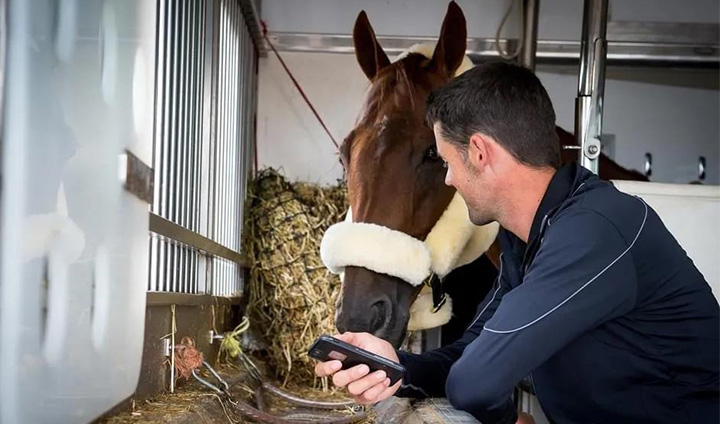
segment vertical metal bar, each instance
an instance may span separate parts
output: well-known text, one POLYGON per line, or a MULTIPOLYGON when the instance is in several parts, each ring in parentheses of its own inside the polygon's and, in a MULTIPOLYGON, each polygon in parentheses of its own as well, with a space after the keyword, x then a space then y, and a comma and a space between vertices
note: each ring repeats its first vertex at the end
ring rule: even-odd
MULTIPOLYGON (((177 0, 180 5, 181 14, 178 24, 179 53, 178 68, 178 82, 175 88, 177 91, 177 120, 175 124, 177 129, 176 135, 172 141, 175 146, 174 169, 173 177, 174 185, 172 194, 174 201, 174 208, 171 220, 176 223, 180 222, 182 206, 182 179, 181 181, 182 169, 183 145, 184 137, 185 111, 184 104, 186 97, 186 92, 184 89, 186 79, 185 70, 185 65, 187 60, 186 51, 186 38, 185 23, 187 19, 187 9, 186 4, 187 0, 177 0)), ((175 254, 175 263, 173 267, 175 286, 174 292, 182 292, 182 256, 183 250, 180 244, 173 242, 175 254)))
MULTIPOLYGON (((180 13, 177 3, 168 0, 167 5, 172 10, 168 16, 167 37, 170 41, 168 63, 166 76, 167 80, 166 90, 167 98, 165 113, 165 136, 163 140, 165 148, 163 172, 164 178, 162 190, 163 194, 162 214, 166 219, 171 219, 172 207, 171 199, 173 188, 172 178, 173 172, 173 156, 175 132, 175 107, 177 92, 176 88, 177 80, 176 74, 178 57, 178 48, 177 25, 180 13)), ((174 287, 173 275, 174 247, 170 242, 162 241, 163 251, 163 291, 172 291, 174 287)))
POLYGON ((576 136, 581 147, 579 160, 581 165, 597 174, 599 158, 601 147, 602 122, 607 46, 606 35, 608 0, 585 0, 584 9, 578 89, 578 96, 576 100, 576 136))
MULTIPOLYGON (((192 193, 190 184, 192 173, 192 159, 194 138, 195 120, 195 105, 197 98, 195 94, 196 58, 195 42, 196 38, 195 23, 197 19, 197 0, 189 0, 191 13, 191 18, 188 25, 189 39, 189 60, 188 69, 189 79, 188 83, 187 144, 185 163, 185 169, 183 174, 185 191, 186 194, 184 204, 184 226, 191 229, 192 197, 192 193)), ((192 293, 192 276, 190 272, 191 266, 193 249, 189 247, 186 249, 184 270, 185 274, 186 288, 188 293, 192 293)))
MULTIPOLYGON (((183 76, 181 88, 182 94, 182 104, 180 142, 180 149, 178 169, 179 171, 177 176, 179 188, 178 193, 178 224, 185 226, 185 215, 187 203, 187 193, 186 189, 185 178, 187 171, 186 163, 187 155, 187 147, 189 135, 189 100, 191 93, 189 88, 190 74, 189 70, 191 61, 190 39, 191 35, 189 29, 192 16, 191 0, 181 0, 184 2, 185 14, 183 21, 183 60, 181 65, 183 76)), ((187 293, 187 276, 185 270, 187 255, 187 248, 181 244, 179 247, 180 253, 178 270, 179 280, 179 292, 187 293)))
MULTIPOLYGON (((221 60, 221 22, 220 13, 221 5, 220 0, 215 0, 211 3, 213 7, 212 20, 212 53, 210 62, 212 75, 210 87, 211 97, 211 108, 209 118, 211 123, 208 141, 208 178, 209 200, 207 208, 208 228, 208 237, 217 241, 216 235, 217 221, 217 175, 218 141, 220 132, 219 121, 220 92, 219 87, 220 83, 219 72, 221 60)), ((215 260, 211 258, 207 261, 209 265, 207 287, 208 292, 213 293, 217 278, 217 270, 215 260)))
MULTIPOLYGON (((162 134, 163 118, 163 109, 165 94, 164 85, 165 81, 164 74, 166 63, 166 48, 167 38, 165 33, 167 14, 167 8, 164 0, 156 0, 156 39, 155 62, 155 89, 153 129, 153 157, 152 162, 154 169, 159 170, 162 159, 162 151, 164 146, 162 134)), ((149 278, 149 291, 158 291, 160 282, 158 276, 160 265, 159 245, 157 237, 150 237, 149 278)), ((156 172, 154 176, 153 195, 152 211, 159 214, 160 190, 161 186, 160 182, 161 172, 156 172)))
POLYGON ((227 230, 227 214, 229 199, 227 199, 227 190, 228 182, 227 173, 229 161, 230 133, 230 111, 231 97, 230 95, 231 59, 230 17, 232 2, 225 0, 224 29, 224 47, 223 90, 223 94, 224 98, 223 103, 223 119, 222 164, 220 169, 221 175, 221 191, 220 195, 222 199, 222 203, 220 219, 221 226, 220 241, 223 245, 227 246, 226 232, 227 230))
MULTIPOLYGON (((234 159, 232 164, 233 178, 233 208, 231 238, 232 249, 237 251, 237 240, 239 205, 239 171, 242 165, 240 161, 242 141, 242 78, 242 64, 244 60, 242 53, 242 19, 241 10, 236 2, 235 13, 235 68, 234 74, 235 82, 234 92, 236 97, 235 102, 235 112, 233 117, 235 124, 234 159)), ((234 268, 234 264, 229 264, 231 272, 230 277, 230 286, 233 287, 236 283, 234 268)))
MULTIPOLYGON (((196 90, 196 75, 197 53, 196 46, 197 34, 196 30, 197 14, 197 0, 189 0, 190 3, 191 17, 188 28, 189 34, 189 55, 188 110, 187 148, 185 161, 184 182, 185 191, 186 195, 184 205, 185 216, 184 217, 184 227, 192 229, 191 223, 192 217, 192 189, 191 185, 193 169, 192 166, 192 161, 194 150, 196 119, 195 113, 197 100, 196 90)), ((193 284, 191 270, 194 249, 187 247, 185 257, 185 264, 184 268, 187 293, 193 293, 193 284)))
MULTIPOLYGON (((239 85, 240 68, 239 66, 240 56, 239 51, 240 15, 240 11, 238 3, 234 1, 233 8, 232 43, 233 49, 232 56, 233 62, 232 71, 232 91, 233 95, 231 120, 232 124, 232 152, 231 156, 232 160, 228 167, 230 180, 228 197, 233 200, 229 208, 230 214, 228 222, 228 245, 231 249, 236 250, 235 241, 237 206, 237 184, 236 177, 239 164, 238 160, 238 148, 240 143, 239 124, 238 126, 240 83, 239 85)), ((231 281, 232 273, 229 279, 231 281)))
MULTIPOLYGON (((196 173, 196 162, 198 135, 198 127, 200 126, 199 109, 199 105, 201 101, 199 94, 200 45, 199 41, 200 37, 199 26, 201 7, 200 1, 196 0, 192 0, 194 9, 194 18, 192 24, 193 39, 192 86, 190 149, 190 153, 188 161, 187 183, 188 187, 188 206, 187 204, 188 216, 187 227, 196 232, 197 230, 194 225, 196 212, 194 205, 196 195, 194 182, 196 173)), ((190 249, 188 259, 188 280, 191 293, 196 293, 196 278, 194 272, 196 253, 196 249, 190 249)))
MULTIPOLYGON (((205 41, 206 39, 205 24, 207 5, 205 1, 199 1, 199 7, 198 30, 198 63, 197 94, 197 110, 196 114, 197 124, 195 135, 195 151, 193 169, 193 191, 194 195, 193 200, 193 222, 192 227, 194 231, 201 233, 200 223, 201 215, 200 198, 202 197, 200 180, 202 163, 203 141, 204 141, 203 132, 205 120, 204 107, 206 99, 205 94, 205 41)), ((192 270, 194 282, 194 293, 200 293, 200 276, 199 274, 200 258, 199 252, 195 251, 193 258, 193 266, 192 270)))
MULTIPOLYGON (((226 87, 227 64, 226 62, 227 26, 226 15, 227 13, 226 2, 222 0, 219 2, 220 10, 220 23, 219 48, 220 66, 218 72, 218 106, 219 110, 218 119, 217 157, 215 173, 217 181, 217 189, 215 193, 216 208, 214 212, 215 218, 215 230, 214 239, 222 244, 222 237, 224 201, 223 190, 224 184, 222 173, 224 166, 226 130, 226 106, 227 102, 226 97, 227 92, 226 87)), ((213 293, 217 294, 222 287, 223 281, 223 275, 221 263, 220 259, 213 259, 216 266, 217 272, 214 276, 214 289, 213 293)))
MULTIPOLYGON (((228 197, 233 200, 229 206, 228 229, 227 237, 228 239, 228 245, 231 249, 235 249, 234 243, 236 212, 237 206, 236 189, 237 185, 235 179, 237 169, 238 165, 237 160, 237 153, 239 140, 238 127, 239 87, 238 79, 239 73, 239 11, 240 13, 238 2, 233 2, 232 48, 232 57, 233 61, 232 66, 232 114, 231 118, 232 126, 231 162, 228 167, 229 178, 228 197)), ((229 286, 232 281, 232 273, 229 272, 228 278, 229 286)))
POLYGON ((249 139, 251 122, 249 116, 250 102, 250 78, 252 59, 252 53, 249 47, 249 41, 250 35, 244 21, 242 26, 243 44, 243 64, 242 81, 243 91, 242 102, 243 106, 242 111, 242 123, 243 127, 242 148, 242 156, 239 162, 241 167, 240 179, 239 212, 238 239, 238 250, 242 249, 242 242, 243 226, 246 196, 247 182, 247 156, 247 146, 249 143, 249 139))
MULTIPOLYGON (((190 0, 191 17, 188 28, 189 34, 189 69, 187 126, 187 148, 185 162, 185 169, 183 174, 185 190, 186 195, 184 205, 184 226, 192 231, 192 202, 193 196, 192 185, 194 145, 195 141, 196 115, 195 117, 197 98, 197 93, 195 92, 197 71, 196 72, 197 54, 196 44, 197 36, 196 30, 197 14, 197 0, 190 0)), ((195 249, 188 247, 185 254, 185 264, 184 268, 186 284, 188 293, 193 293, 192 263, 195 249)))
MULTIPOLYGON (((176 52, 176 60, 174 65, 175 81, 173 89, 176 93, 176 97, 173 106, 173 134, 169 141, 172 147, 171 168, 171 184, 169 185, 170 211, 170 219, 174 222, 178 222, 179 198, 180 189, 178 176, 180 172, 179 168, 180 146, 181 148, 180 140, 182 136, 182 103, 184 96, 182 89, 183 79, 184 45, 184 28, 183 24, 187 12, 184 1, 180 0, 178 3, 178 15, 175 22, 176 52)), ((180 249, 177 243, 171 243, 172 249, 172 286, 171 291, 176 292, 180 292, 180 275, 179 271, 180 261, 180 249)))
POLYGON ((537 45, 537 34, 539 7, 540 0, 523 0, 524 4, 523 11, 523 23, 524 27, 522 43, 523 41, 521 60, 521 64, 534 71, 535 69, 535 60, 537 45))
MULTIPOLYGON (((203 93, 203 79, 204 58, 203 54, 204 38, 203 26, 204 18, 205 2, 197 0, 198 14, 196 22, 196 58, 195 113, 194 120, 195 124, 193 148, 192 173, 191 183, 192 199, 191 206, 192 214, 191 227, 193 231, 200 232, 198 221, 199 209, 197 204, 199 196, 197 180, 199 173, 198 167, 200 163, 199 159, 201 151, 201 139, 203 119, 202 112, 202 106, 204 102, 203 93)), ((194 250, 192 257, 191 271, 193 286, 193 293, 198 293, 198 277, 197 273, 198 257, 198 251, 194 250)))
MULTIPOLYGON (((200 213, 199 199, 201 198, 199 179, 201 172, 200 168, 202 163, 201 157, 202 153, 204 116, 203 112, 205 100, 204 93, 205 46, 205 22, 206 2, 199 0, 198 30, 197 28, 198 38, 197 42, 198 48, 198 52, 197 85, 196 89, 197 103, 196 120, 197 124, 195 134, 195 148, 192 183, 194 196, 193 197, 193 221, 192 226, 193 230, 199 233, 201 232, 199 223, 200 213)), ((194 293, 200 293, 199 286, 199 266, 200 256, 198 251, 196 250, 193 256, 193 263, 192 270, 194 282, 194 293)))
MULTIPOLYGON (((189 53, 188 48, 188 24, 190 15, 189 4, 189 0, 181 0, 183 11, 183 17, 181 23, 181 32, 182 36, 180 70, 181 76, 179 88, 179 120, 178 125, 179 129, 177 142, 178 146, 177 165, 175 178, 176 184, 176 209, 175 222, 183 225, 183 220, 185 201, 185 188, 183 182, 183 176, 185 172, 184 165, 184 161, 186 154, 187 130, 187 108, 188 88, 187 90, 189 53)), ((177 249, 177 264, 176 268, 177 287, 177 291, 182 292, 186 292, 184 274, 185 252, 184 246, 178 244, 177 249)))
POLYGON ((225 110, 225 85, 224 80, 226 72, 225 53, 225 47, 226 39, 225 32, 226 28, 225 21, 225 5, 223 0, 219 2, 220 7, 219 46, 218 91, 218 131, 216 143, 217 147, 217 159, 215 168, 216 182, 216 190, 215 195, 216 208, 214 212, 215 218, 215 232, 213 236, 216 241, 221 242, 220 235, 222 226, 221 213, 223 206, 223 200, 221 195, 222 189, 222 183, 221 172, 223 165, 222 158, 224 154, 223 144, 224 140, 225 110))

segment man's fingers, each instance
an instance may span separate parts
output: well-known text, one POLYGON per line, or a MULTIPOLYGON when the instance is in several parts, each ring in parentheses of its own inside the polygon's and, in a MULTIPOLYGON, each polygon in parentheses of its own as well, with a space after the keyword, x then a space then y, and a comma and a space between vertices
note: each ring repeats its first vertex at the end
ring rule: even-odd
POLYGON ((315 367, 315 372, 318 377, 323 377, 331 375, 339 371, 342 367, 342 363, 337 360, 332 360, 330 361, 317 363, 315 367))
POLYGON ((361 364, 346 370, 344 370, 337 372, 333 375, 333 382, 335 386, 340 387, 344 387, 353 382, 363 377, 369 373, 369 368, 367 365, 361 364))
POLYGON ((365 333, 346 332, 341 334, 334 336, 336 338, 347 343, 357 346, 360 346, 365 333))
MULTIPOLYGON (((377 402, 382 401, 391 397, 398 391, 402 383, 402 380, 400 380, 391 386, 386 388, 377 398, 375 402, 377 402)), ((388 380, 388 385, 389 383, 389 378, 388 380)))
MULTIPOLYGON (((358 380, 352 382, 348 384, 347 388, 351 395, 360 395, 362 394, 374 386, 382 384, 387 377, 386 373, 383 371, 376 371, 358 380)), ((378 395, 380 392, 378 389, 378 395)))
POLYGON ((386 378, 381 382, 368 389, 358 396, 361 400, 363 404, 373 404, 381 401, 380 396, 388 387, 390 383, 390 378, 386 378))

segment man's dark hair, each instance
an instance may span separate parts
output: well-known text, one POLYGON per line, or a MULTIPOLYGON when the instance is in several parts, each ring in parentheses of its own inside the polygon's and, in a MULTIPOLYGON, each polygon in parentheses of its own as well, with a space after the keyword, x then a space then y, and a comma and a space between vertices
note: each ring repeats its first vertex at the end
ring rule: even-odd
POLYGON ((431 93, 427 102, 427 120, 431 126, 439 122, 442 135, 446 140, 467 149, 471 135, 478 132, 492 137, 522 163, 536 167, 550 166, 557 169, 560 164, 559 144, 555 126, 556 117, 550 98, 539 80, 531 70, 518 65, 502 62, 496 62, 475 67, 456 78, 447 85, 431 93))

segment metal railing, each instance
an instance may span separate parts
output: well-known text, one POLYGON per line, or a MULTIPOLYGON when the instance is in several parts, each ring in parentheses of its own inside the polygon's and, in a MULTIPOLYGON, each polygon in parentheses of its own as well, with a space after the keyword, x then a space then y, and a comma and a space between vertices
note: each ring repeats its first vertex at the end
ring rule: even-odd
POLYGON ((232 296, 242 292, 244 259, 240 255, 244 197, 253 153, 257 53, 238 0, 217 0, 213 1, 189 0, 180 1, 158 0, 154 166, 156 178, 150 225, 151 234, 149 291, 232 296))

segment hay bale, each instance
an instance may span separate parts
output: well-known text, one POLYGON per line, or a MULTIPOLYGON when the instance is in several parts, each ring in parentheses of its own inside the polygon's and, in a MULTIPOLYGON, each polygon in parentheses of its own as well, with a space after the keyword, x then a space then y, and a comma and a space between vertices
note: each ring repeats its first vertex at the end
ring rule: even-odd
POLYGON ((290 382, 307 383, 313 381, 313 386, 327 387, 327 381, 318 381, 313 374, 314 361, 306 355, 308 347, 321 334, 335 332, 334 320, 335 304, 340 294, 341 281, 327 270, 320 259, 319 249, 323 234, 329 226, 343 219, 347 209, 346 190, 343 185, 325 188, 303 183, 290 183, 275 170, 268 169, 260 172, 252 183, 249 193, 244 231, 244 248, 250 262, 249 298, 248 313, 254 333, 262 335, 268 346, 269 366, 286 386, 290 382))

